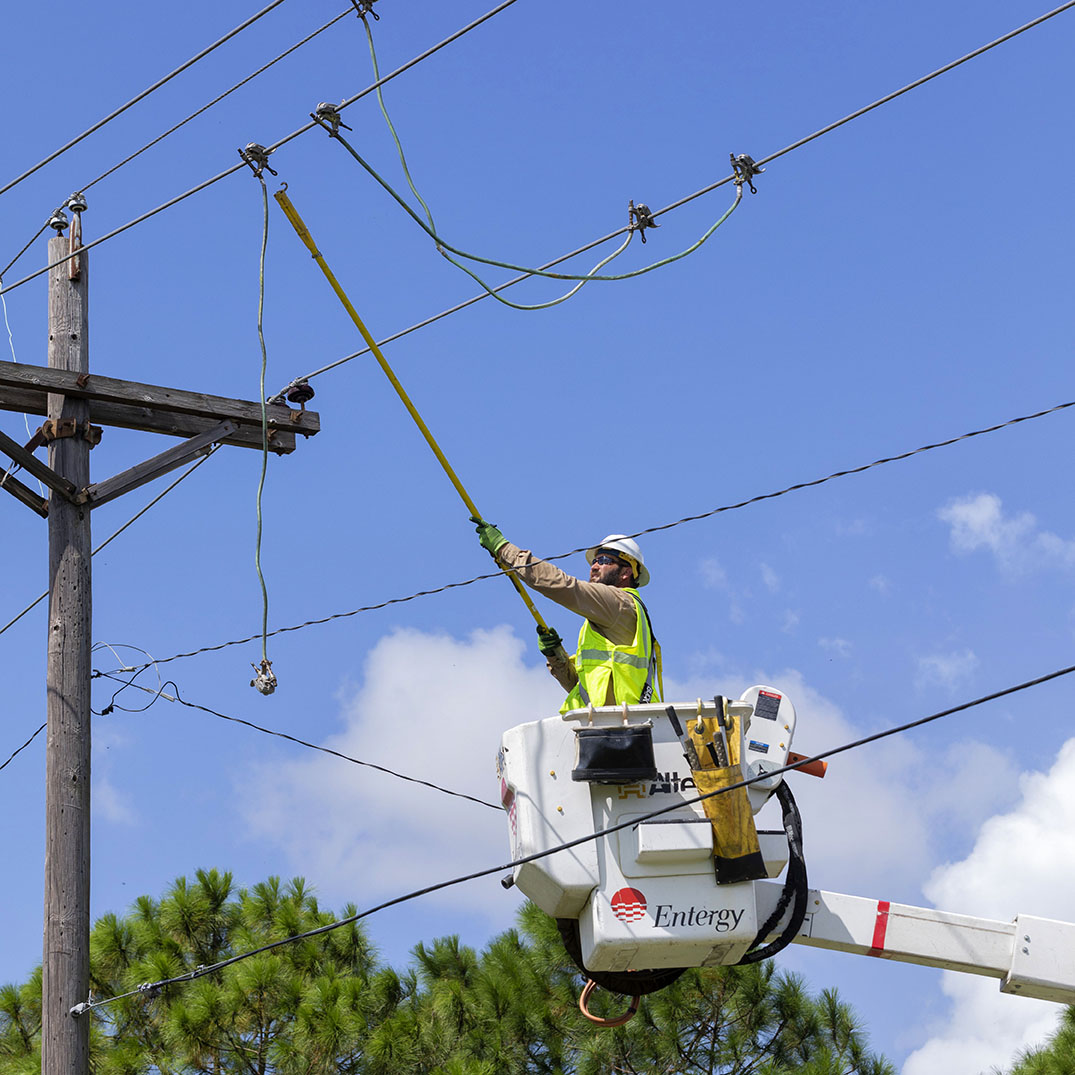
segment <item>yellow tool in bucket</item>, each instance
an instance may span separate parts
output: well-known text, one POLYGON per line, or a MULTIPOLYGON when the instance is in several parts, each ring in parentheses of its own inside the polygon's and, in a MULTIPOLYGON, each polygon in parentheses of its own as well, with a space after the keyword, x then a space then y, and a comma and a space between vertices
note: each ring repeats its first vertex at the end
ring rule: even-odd
MULTIPOLYGON (((717 884, 725 884, 767 877, 748 794, 744 786, 702 799, 702 805, 713 829, 714 867, 717 884)), ((717 712, 715 717, 700 716, 688 724, 688 742, 691 748, 692 775, 699 793, 705 795, 741 782, 743 777, 740 759, 741 730, 739 726, 740 718, 729 712, 725 699, 718 695, 714 700, 717 712), (692 766, 696 756, 699 768, 692 766)))

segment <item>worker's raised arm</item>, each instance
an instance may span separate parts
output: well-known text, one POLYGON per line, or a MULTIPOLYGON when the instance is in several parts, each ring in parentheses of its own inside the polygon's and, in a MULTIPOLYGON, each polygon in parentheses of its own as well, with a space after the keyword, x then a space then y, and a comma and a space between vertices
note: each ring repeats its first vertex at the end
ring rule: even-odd
POLYGON ((521 549, 505 539, 493 555, 501 566, 513 570, 528 587, 588 620, 617 645, 628 643, 634 636, 636 621, 636 607, 631 596, 617 587, 582 581, 567 574, 555 565, 537 558, 529 551, 521 549))

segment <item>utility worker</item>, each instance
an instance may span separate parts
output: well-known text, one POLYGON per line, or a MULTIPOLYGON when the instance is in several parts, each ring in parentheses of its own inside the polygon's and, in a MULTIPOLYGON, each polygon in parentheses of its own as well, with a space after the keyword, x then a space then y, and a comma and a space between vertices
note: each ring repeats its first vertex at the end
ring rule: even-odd
POLYGON ((510 543, 494 525, 472 516, 480 541, 501 567, 512 570, 529 587, 584 618, 574 658, 568 656, 555 629, 538 627, 539 645, 552 675, 569 692, 559 712, 595 706, 661 701, 663 690, 660 648, 653 634, 648 612, 637 591, 648 583, 650 576, 637 543, 622 535, 611 535, 584 553, 590 566, 589 582, 581 581, 510 543))

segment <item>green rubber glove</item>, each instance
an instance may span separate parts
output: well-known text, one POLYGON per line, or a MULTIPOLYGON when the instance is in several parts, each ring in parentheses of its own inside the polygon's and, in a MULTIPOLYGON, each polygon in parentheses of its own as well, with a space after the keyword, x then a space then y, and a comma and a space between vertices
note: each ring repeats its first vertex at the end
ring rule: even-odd
POLYGON ((479 516, 471 516, 469 520, 476 524, 476 531, 479 536, 480 544, 485 548, 495 557, 498 550, 507 543, 507 540, 495 525, 484 521, 479 516))
POLYGON ((537 631, 539 638, 539 649, 547 658, 563 646, 562 640, 554 628, 548 627, 544 628, 538 624, 537 631))

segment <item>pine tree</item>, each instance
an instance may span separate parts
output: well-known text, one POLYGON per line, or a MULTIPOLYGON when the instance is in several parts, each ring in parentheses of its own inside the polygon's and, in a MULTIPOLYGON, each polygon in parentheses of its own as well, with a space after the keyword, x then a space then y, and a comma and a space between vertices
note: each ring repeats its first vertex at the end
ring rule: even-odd
MULTIPOLYGON (((167 987, 154 996, 139 985, 172 978, 330 923, 337 917, 321 909, 304 881, 272 878, 249 889, 235 888, 230 874, 209 870, 176 881, 159 901, 142 896, 126 916, 104 915, 91 936, 91 986, 97 998, 133 995, 92 1010, 91 1051, 95 1075, 633 1075, 892 1075, 890 1064, 869 1054, 851 1012, 832 991, 811 998, 800 979, 776 971, 774 963, 687 971, 669 987, 643 998, 637 1017, 619 1029, 599 1029, 583 1017, 576 1004, 584 979, 565 952, 555 922, 530 904, 521 911, 518 928, 496 935, 480 953, 449 937, 418 944, 404 974, 377 963, 361 925, 356 923, 247 957, 214 973, 167 987)), ((0 988, 0 1075, 25 1075, 40 1070, 41 985, 39 972, 25 984, 0 988)), ((590 1008, 605 1016, 623 1011, 626 998, 598 992, 590 1008)), ((1033 1068, 1018 1075, 1052 1075, 1054 1068, 1033 1068)))

